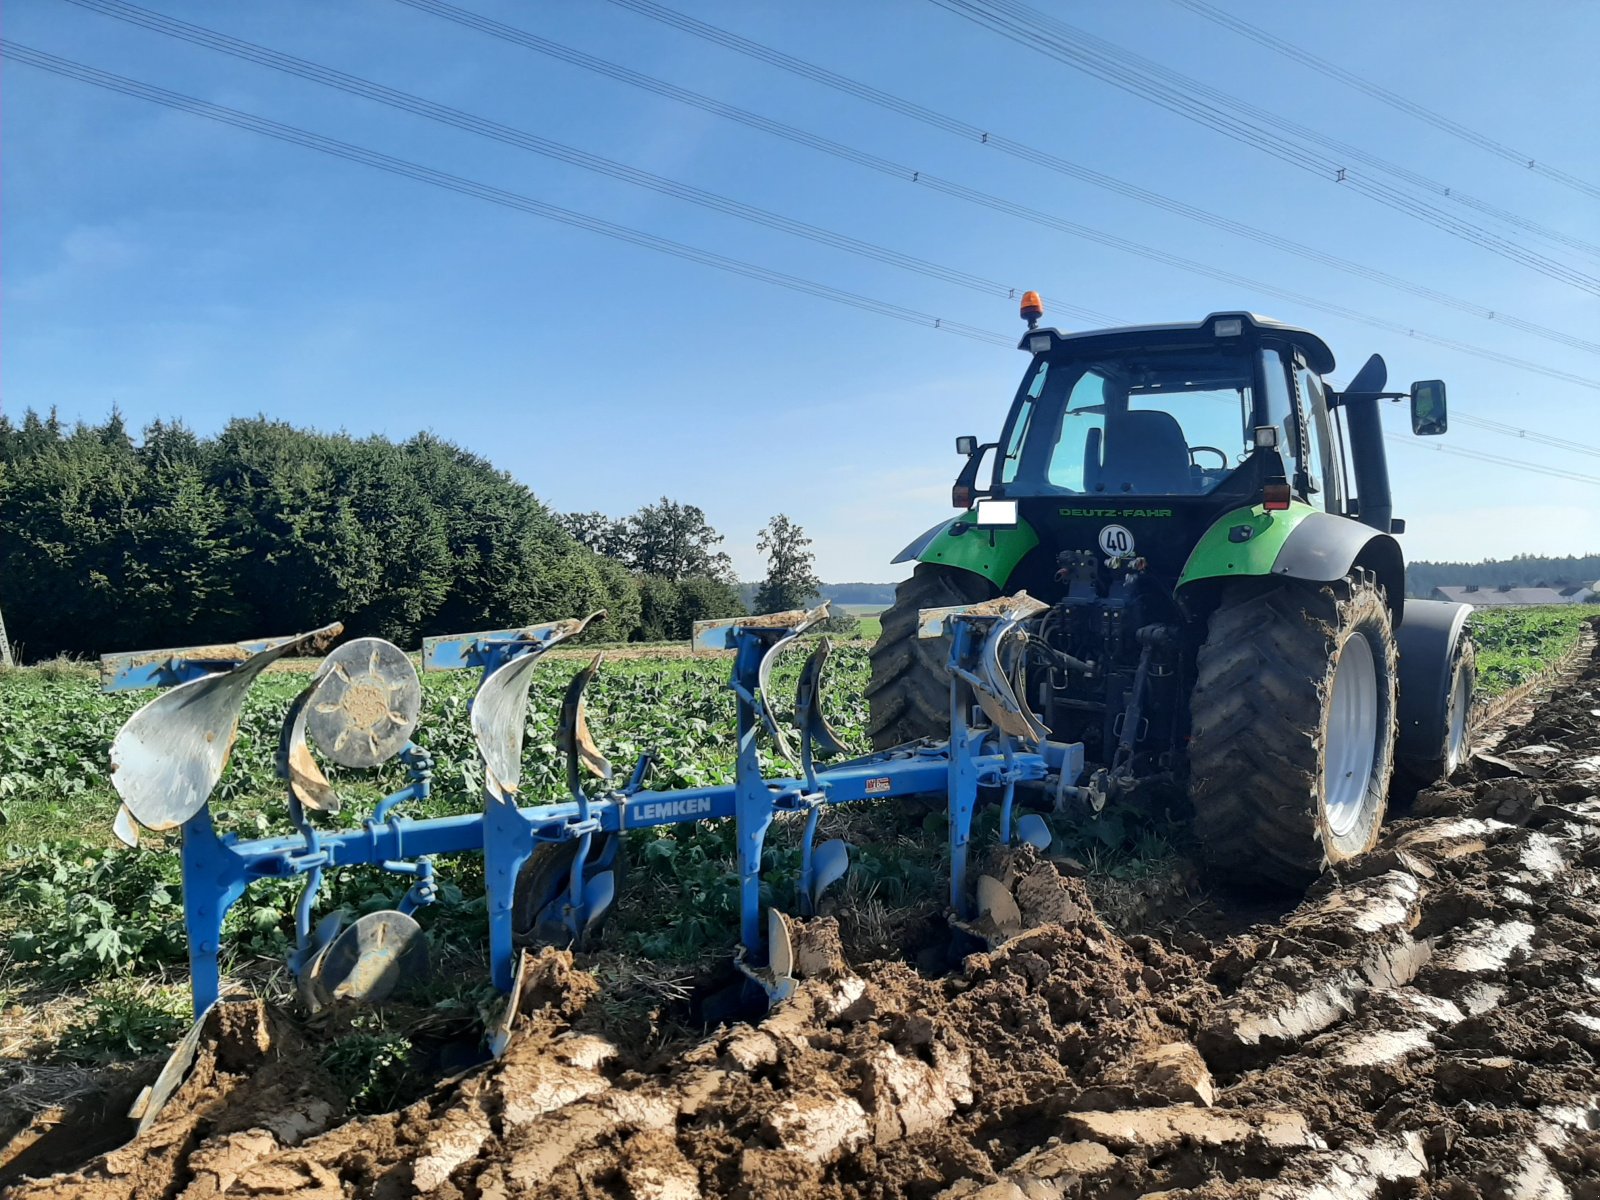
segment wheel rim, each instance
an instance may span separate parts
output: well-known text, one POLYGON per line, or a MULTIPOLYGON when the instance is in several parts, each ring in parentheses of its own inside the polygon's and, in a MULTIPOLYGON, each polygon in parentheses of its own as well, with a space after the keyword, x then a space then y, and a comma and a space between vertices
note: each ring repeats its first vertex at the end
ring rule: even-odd
POLYGON ((1466 752, 1469 707, 1471 698, 1472 680, 1469 671, 1459 669, 1455 678, 1451 700, 1446 766, 1446 774, 1453 772, 1460 764, 1466 752))
POLYGON ((1324 754, 1323 796, 1327 823, 1335 837, 1346 836, 1357 824, 1365 805, 1377 749, 1378 717, 1377 676, 1373 652, 1367 639, 1358 633, 1347 640, 1340 653, 1335 670, 1324 754))

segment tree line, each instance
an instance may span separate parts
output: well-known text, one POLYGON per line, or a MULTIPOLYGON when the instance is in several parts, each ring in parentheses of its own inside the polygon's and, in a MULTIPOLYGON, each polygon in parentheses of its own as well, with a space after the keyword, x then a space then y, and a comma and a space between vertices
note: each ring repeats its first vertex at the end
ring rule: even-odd
POLYGON ((1406 580, 1408 596, 1427 597, 1435 587, 1475 584, 1485 588, 1506 585, 1517 587, 1552 587, 1593 586, 1600 577, 1600 554, 1561 556, 1548 556, 1525 554, 1506 559, 1475 562, 1414 561, 1407 564, 1406 580))
MULTIPOLYGON (((595 514, 555 514, 525 486, 480 457, 427 433, 402 442, 306 430, 263 417, 233 419, 217 435, 201 437, 180 423, 156 421, 134 437, 116 412, 101 424, 66 424, 30 411, 17 423, 0 415, 0 606, 11 641, 28 659, 227 641, 293 632, 340 620, 352 636, 381 636, 408 647, 430 634, 516 626, 603 609, 609 614, 592 636, 607 641, 686 638, 692 621, 744 612, 722 540, 698 508, 666 500, 614 523, 595 514)), ((803 533, 784 517, 781 570, 816 592, 803 533)))

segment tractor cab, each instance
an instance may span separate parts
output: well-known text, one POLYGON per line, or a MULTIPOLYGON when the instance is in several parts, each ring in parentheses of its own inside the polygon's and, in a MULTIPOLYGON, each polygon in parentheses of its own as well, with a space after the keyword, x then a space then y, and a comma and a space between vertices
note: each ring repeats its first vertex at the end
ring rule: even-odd
POLYGON ((1300 500, 1343 513, 1346 500, 1343 463, 1319 378, 1334 362, 1327 345, 1310 333, 1243 313, 1214 315, 1196 324, 1128 328, 1077 334, 1032 327, 1021 344, 1032 356, 989 464, 976 446, 953 498, 958 503, 976 501, 971 522, 978 537, 1013 516, 1040 535, 1025 576, 1040 595, 1059 598, 1062 568, 1087 566, 1078 557, 1134 562, 1172 589, 1191 548, 1217 515, 1243 506, 1300 500), (984 464, 989 466, 986 488, 971 488, 984 464))
MULTIPOLYGON (((1333 393, 1323 378, 1336 364, 1324 340, 1307 331, 1249 313, 1216 313, 1199 322, 1072 333, 1038 327, 1039 304, 1023 304, 1031 326, 1019 345, 1032 356, 998 441, 957 440, 968 459, 952 491, 955 506, 968 510, 941 538, 954 566, 985 540, 999 557, 1012 556, 1005 575, 1045 599, 1058 600, 1073 577, 1088 574, 1091 557, 1102 584, 1130 563, 1171 595, 1192 553, 1218 518, 1236 510, 1284 511, 1292 506, 1356 519, 1386 534, 1395 532, 1377 399, 1385 398, 1383 361, 1375 356, 1353 382, 1363 390, 1333 393)), ((1415 384, 1412 406, 1423 413, 1418 432, 1443 431, 1443 384, 1415 384)))
MULTIPOLYGON (((1374 355, 1341 393, 1324 382, 1336 361, 1325 341, 1308 331, 1246 312, 1215 313, 1198 322, 1073 333, 1038 326, 1043 305, 1029 292, 1021 310, 1030 327, 1018 346, 1031 357, 997 441, 957 440, 966 461, 951 495, 962 514, 927 531, 895 559, 923 564, 896 595, 900 609, 958 604, 1024 590, 1048 607, 1029 633, 1029 699, 1055 738, 1081 743, 1109 771, 1102 798, 1141 779, 1172 778, 1192 731, 1188 701, 1201 675, 1200 650, 1221 626, 1215 615, 1292 583, 1323 604, 1325 583, 1378 599, 1393 630, 1417 602, 1405 600, 1404 565, 1390 493, 1380 401, 1411 397, 1413 433, 1436 434, 1446 429, 1443 383, 1418 383, 1407 393, 1387 393, 1383 359, 1374 355)), ((899 705, 880 698, 876 710, 884 742, 921 729, 911 718, 942 703, 931 689, 899 705)), ((1409 663, 1448 663, 1459 640, 1459 613, 1437 615, 1441 631, 1425 653, 1412 646, 1409 663)), ((878 657, 902 673, 910 659, 892 650, 903 619, 892 610, 878 657)), ((1411 723, 1431 733, 1442 719, 1431 711, 1411 723)), ((1431 687, 1412 690, 1432 703, 1441 693, 1431 687)))
MULTIPOLYGON (((1261 319, 1240 315, 1209 318, 1200 325, 1064 336, 1052 330, 1031 330, 1026 340, 1034 355, 1004 431, 991 482, 994 494, 1045 494, 1109 498, 1128 496, 1194 497, 1209 494, 1263 449, 1269 461, 1284 442, 1276 431, 1294 428, 1285 358, 1300 351, 1288 337, 1264 347, 1261 319)), ((1285 329, 1320 360, 1332 361, 1324 345, 1307 333, 1285 329)), ((1278 460, 1258 464, 1277 469, 1278 460)))

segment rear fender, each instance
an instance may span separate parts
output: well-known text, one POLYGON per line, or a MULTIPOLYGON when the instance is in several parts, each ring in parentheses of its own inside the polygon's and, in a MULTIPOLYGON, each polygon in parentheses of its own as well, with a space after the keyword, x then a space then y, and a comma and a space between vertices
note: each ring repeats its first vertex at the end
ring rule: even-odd
POLYGON ((1404 558, 1396 539, 1354 520, 1326 513, 1295 501, 1287 510, 1268 511, 1259 505, 1234 510, 1220 517, 1203 535, 1188 558, 1175 590, 1180 599, 1191 605, 1204 588, 1193 586, 1209 581, 1215 584, 1231 579, 1270 576, 1322 583, 1344 578, 1355 566, 1370 569, 1385 589, 1387 602, 1398 625, 1404 608, 1404 558))
POLYGON ((978 528, 974 525, 975 513, 969 511, 953 520, 939 523, 914 540, 893 559, 894 564, 909 561, 937 563, 978 574, 1003 590, 1022 558, 1039 544, 1038 534, 1027 521, 1020 519, 1015 526, 978 528))

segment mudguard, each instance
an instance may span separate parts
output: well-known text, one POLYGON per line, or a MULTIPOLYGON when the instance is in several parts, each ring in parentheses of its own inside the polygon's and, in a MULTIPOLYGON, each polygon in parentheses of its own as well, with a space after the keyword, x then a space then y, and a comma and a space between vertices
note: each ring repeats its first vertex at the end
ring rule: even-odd
POLYGON ((1398 709, 1399 725, 1396 752, 1399 757, 1428 762, 1442 758, 1441 740, 1446 730, 1453 658, 1473 606, 1467 604, 1412 599, 1406 606, 1404 620, 1397 633, 1399 700, 1398 709))
POLYGON ((1268 511, 1259 505, 1233 510, 1217 520, 1200 539, 1185 564, 1175 591, 1181 597, 1188 586, 1201 580, 1273 576, 1315 582, 1331 582, 1344 577, 1357 563, 1374 571, 1398 623, 1404 610, 1404 559, 1396 539, 1349 518, 1336 516, 1295 501, 1287 510, 1268 511))
POLYGON ((911 542, 891 561, 898 563, 912 560, 942 564, 974 572, 1003 589, 1020 560, 1040 542, 1037 533, 1026 520, 1019 520, 1015 526, 974 528, 975 512, 970 511, 953 520, 939 523, 911 542))

